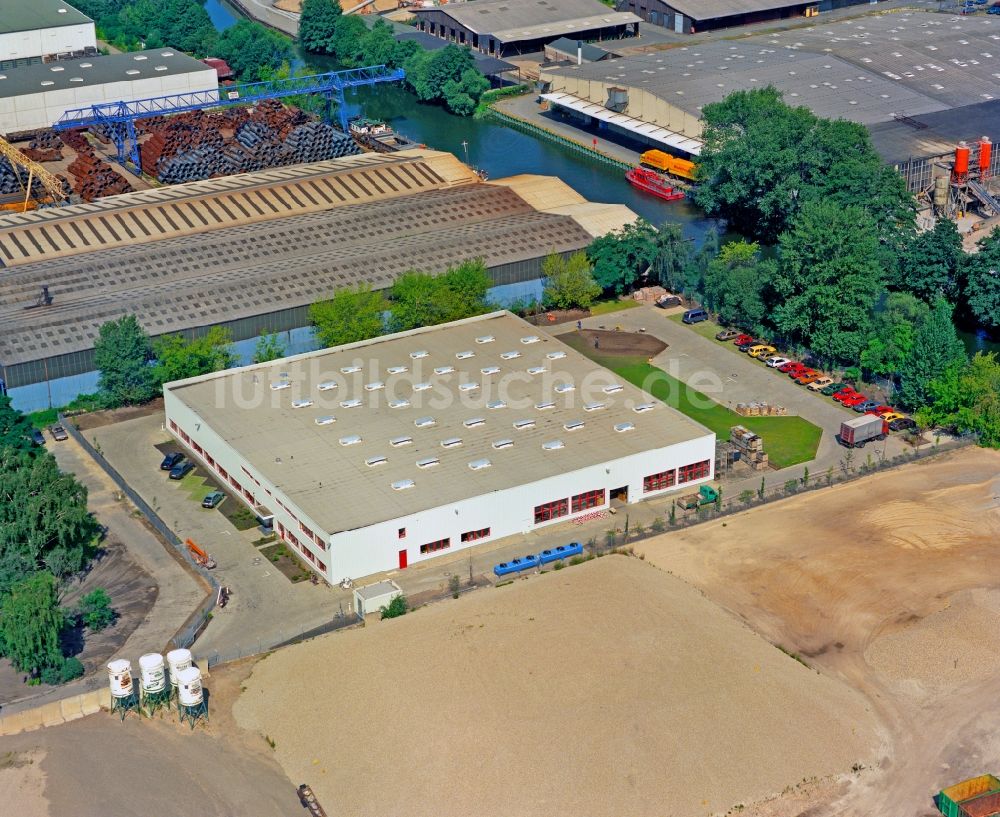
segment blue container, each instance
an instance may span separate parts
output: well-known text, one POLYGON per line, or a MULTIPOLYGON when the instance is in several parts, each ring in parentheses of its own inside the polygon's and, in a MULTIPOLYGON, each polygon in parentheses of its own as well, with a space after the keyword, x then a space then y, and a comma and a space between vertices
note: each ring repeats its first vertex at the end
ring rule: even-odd
POLYGON ((500 577, 501 576, 517 573, 520 568, 513 563, 502 562, 496 565, 493 570, 496 576, 500 577))
POLYGON ((578 542, 574 542, 566 545, 560 545, 555 548, 542 551, 540 555, 541 564, 545 564, 568 558, 574 555, 580 555, 584 552, 582 544, 578 542))
POLYGON ((520 563, 519 569, 522 570, 533 568, 539 566, 540 562, 539 557, 534 554, 530 554, 512 561, 515 563, 520 563))

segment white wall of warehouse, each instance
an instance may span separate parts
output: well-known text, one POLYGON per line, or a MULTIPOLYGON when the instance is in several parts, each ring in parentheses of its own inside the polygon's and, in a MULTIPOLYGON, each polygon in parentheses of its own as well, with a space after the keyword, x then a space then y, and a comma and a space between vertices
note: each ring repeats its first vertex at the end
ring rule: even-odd
MULTIPOLYGON (((51 126, 68 110, 105 102, 128 101, 217 88, 218 82, 216 71, 207 67, 203 70, 174 74, 168 74, 97 84, 46 91, 41 89, 37 92, 15 96, 0 96, 0 132, 12 133, 51 126)), ((0 80, 0 95, 4 89, 0 80)))
MULTIPOLYGON (((356 580, 388 570, 398 569, 398 552, 405 547, 409 566, 471 546, 570 520, 598 509, 592 508, 542 524, 534 524, 535 506, 593 490, 609 490, 627 486, 630 503, 682 489, 686 493, 713 476, 649 494, 643 494, 643 477, 706 460, 714 467, 715 439, 714 433, 662 448, 642 452, 493 493, 478 496, 354 530, 330 534, 305 515, 298 506, 264 478, 229 445, 168 389, 164 393, 167 430, 199 461, 206 462, 171 429, 171 420, 245 487, 253 491, 258 502, 272 511, 276 522, 295 532, 302 547, 307 547, 327 568, 320 574, 333 584, 346 577, 356 580), (279 499, 306 525, 329 544, 328 550, 302 536, 298 524, 274 500, 279 499), (421 556, 419 546, 450 537, 450 548, 421 556), (490 537, 463 544, 461 533, 489 528, 490 537), (255 486, 240 469, 246 467, 261 484, 255 486), (405 539, 398 538, 399 528, 406 528, 405 539)), ((469 482, 474 484, 476 473, 469 471, 469 482)), ((420 491, 418 475, 416 488, 409 490, 420 491)))
POLYGON ((23 31, 9 32, 0 34, 0 59, 9 60, 28 59, 50 55, 83 50, 87 48, 96 48, 96 38, 94 22, 23 31))

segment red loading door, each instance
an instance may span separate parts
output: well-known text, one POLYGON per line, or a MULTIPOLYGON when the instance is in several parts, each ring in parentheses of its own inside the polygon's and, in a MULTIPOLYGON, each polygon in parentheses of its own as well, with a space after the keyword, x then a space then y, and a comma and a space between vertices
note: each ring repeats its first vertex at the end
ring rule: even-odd
POLYGON ((402 549, 398 551, 399 569, 406 569, 408 562, 407 551, 406 549, 402 549))

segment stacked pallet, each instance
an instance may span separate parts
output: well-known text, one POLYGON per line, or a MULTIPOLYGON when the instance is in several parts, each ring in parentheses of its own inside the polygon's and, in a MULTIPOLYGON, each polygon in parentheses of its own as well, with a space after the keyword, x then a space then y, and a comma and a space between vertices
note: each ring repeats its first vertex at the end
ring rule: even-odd
POLYGON ((61 135, 62 141, 76 152, 77 157, 66 169, 75 178, 71 188, 87 203, 102 197, 132 191, 132 187, 128 181, 99 156, 80 131, 68 131, 61 135))
POLYGON ((730 442, 741 454, 741 460, 755 470, 765 470, 768 466, 768 456, 764 451, 763 438, 741 425, 731 426, 730 435, 730 442))
POLYGON ((761 401, 754 401, 749 403, 738 403, 735 408, 736 412, 742 416, 785 416, 788 410, 784 407, 761 401))

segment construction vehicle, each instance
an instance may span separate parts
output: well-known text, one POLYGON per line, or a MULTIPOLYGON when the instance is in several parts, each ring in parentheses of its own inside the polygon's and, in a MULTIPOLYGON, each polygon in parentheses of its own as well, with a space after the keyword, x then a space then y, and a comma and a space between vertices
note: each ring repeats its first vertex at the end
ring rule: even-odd
POLYGON ((69 199, 60 180, 38 163, 26 156, 0 136, 0 156, 6 159, 11 165, 24 193, 24 199, 5 203, 0 202, 0 212, 7 210, 23 212, 42 206, 66 203, 69 199), (45 196, 33 195, 36 184, 44 188, 45 196), (20 170, 26 170, 28 174, 27 184, 21 182, 20 170))
POLYGON ((188 538, 185 543, 193 558, 198 565, 209 570, 214 569, 217 565, 216 561, 206 552, 201 548, 192 540, 188 538))
POLYGON ((888 435, 889 430, 888 425, 882 417, 870 413, 863 416, 842 422, 839 433, 836 438, 841 445, 850 448, 864 447, 870 440, 884 440, 888 435))
POLYGON ((960 782, 941 790, 935 798, 937 808, 944 817, 988 817, 1000 813, 1000 779, 993 775, 986 774, 960 782))
POLYGON ((719 495, 717 490, 709 485, 701 485, 697 493, 682 496, 677 502, 684 510, 692 510, 705 505, 713 503, 717 500, 719 495))
POLYGON ((678 158, 659 150, 653 150, 645 151, 640 157, 641 164, 680 178, 694 181, 696 166, 694 162, 678 158))

